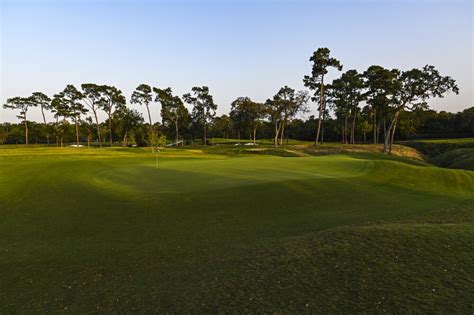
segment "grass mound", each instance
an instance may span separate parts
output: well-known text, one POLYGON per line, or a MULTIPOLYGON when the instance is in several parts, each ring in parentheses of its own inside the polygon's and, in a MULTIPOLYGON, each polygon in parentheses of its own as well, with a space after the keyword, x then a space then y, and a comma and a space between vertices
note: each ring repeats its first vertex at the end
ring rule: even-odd
POLYGON ((474 171, 474 147, 472 148, 468 148, 451 150, 441 154, 431 159, 432 162, 436 165, 443 167, 458 169, 463 169, 470 170, 474 171))
POLYGON ((474 170, 474 138, 464 138, 460 139, 443 139, 423 140, 404 142, 403 144, 410 146, 417 149, 428 157, 429 162, 441 167, 454 168, 459 169, 474 170))

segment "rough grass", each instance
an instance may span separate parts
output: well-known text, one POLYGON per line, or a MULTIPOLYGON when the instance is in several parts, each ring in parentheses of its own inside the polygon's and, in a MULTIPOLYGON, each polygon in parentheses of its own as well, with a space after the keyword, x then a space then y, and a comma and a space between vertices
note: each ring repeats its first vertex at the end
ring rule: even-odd
POLYGON ((464 169, 474 171, 474 147, 472 148, 464 148, 451 150, 436 156, 429 161, 439 166, 444 167, 458 169, 464 169))
POLYGON ((428 143, 452 143, 457 144, 474 143, 474 138, 454 138, 452 139, 424 139, 418 140, 415 142, 428 143))
POLYGON ((474 138, 463 138, 459 139, 431 139, 403 142, 404 144, 415 148, 425 155, 426 155, 429 162, 442 167, 471 170, 474 170, 474 138))
POLYGON ((241 313, 364 312, 467 313, 472 312, 474 232, 474 172, 436 168, 418 160, 401 157, 388 157, 375 152, 354 152, 314 157, 296 146, 263 153, 225 152, 226 148, 165 149, 153 155, 147 149, 114 149, 58 148, 0 149, 0 313, 44 313, 59 312, 92 313, 154 312, 183 313, 224 312, 241 313), (297 152, 293 157, 278 156, 285 150, 297 152))
POLYGON ((401 142, 401 144, 412 147, 418 150, 423 154, 431 158, 443 153, 453 150, 463 148, 474 148, 474 138, 461 138, 459 139, 427 139, 412 141, 407 141, 401 142))

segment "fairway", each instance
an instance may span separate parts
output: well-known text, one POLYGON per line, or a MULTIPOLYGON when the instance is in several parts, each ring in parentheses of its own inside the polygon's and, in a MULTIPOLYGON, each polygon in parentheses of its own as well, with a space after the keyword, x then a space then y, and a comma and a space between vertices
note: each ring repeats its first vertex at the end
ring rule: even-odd
POLYGON ((356 153, 339 155, 284 157, 263 154, 227 156, 202 149, 164 149, 155 155, 144 149, 33 148, 29 149, 7 147, 0 151, 0 313, 23 312, 27 313, 69 311, 74 312, 211 312, 396 311, 470 312, 474 293, 473 275, 474 225, 474 172, 439 168, 420 161, 374 153, 356 153))

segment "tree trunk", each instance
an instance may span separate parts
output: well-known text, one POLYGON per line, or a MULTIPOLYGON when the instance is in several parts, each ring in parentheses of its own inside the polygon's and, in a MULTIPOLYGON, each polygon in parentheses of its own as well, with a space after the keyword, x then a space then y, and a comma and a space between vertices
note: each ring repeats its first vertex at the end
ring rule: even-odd
POLYGON ((109 113, 109 138, 110 146, 111 148, 113 144, 112 129, 111 113, 109 113))
POLYGON ((127 130, 124 134, 123 142, 122 146, 127 146, 127 130))
POLYGON ((278 122, 275 122, 275 130, 274 145, 276 148, 278 145, 278 141, 279 129, 278 124, 279 126, 278 122))
POLYGON ((151 118, 151 116, 148 104, 144 104, 146 105, 149 121, 150 127, 149 133, 150 131, 150 139, 152 151, 153 154, 155 151, 155 147, 154 149, 155 143, 154 134, 154 130, 151 118))
POLYGON ((97 130, 98 140, 100 149, 102 147, 102 143, 101 136, 100 127, 97 114, 96 110, 93 110, 93 112, 95 119, 97 130))
POLYGON ((348 117, 346 112, 345 116, 344 129, 344 144, 348 144, 348 134, 347 136, 348 130, 348 117))
POLYGON ((324 76, 325 75, 321 76, 320 96, 319 117, 316 133, 315 145, 317 145, 319 140, 320 133, 322 124, 323 108, 323 95, 324 83, 323 85, 324 80, 324 76))
POLYGON ((175 119, 175 138, 176 146, 178 146, 179 138, 179 132, 178 123, 178 119, 175 119))
POLYGON ((29 143, 28 134, 29 130, 28 132, 28 124, 26 118, 26 114, 25 116, 24 122, 25 126, 25 144, 27 147, 29 143))
MULTIPOLYGON (((324 128, 322 125, 321 134, 321 142, 320 140, 321 146, 324 142, 324 128)), ((323 122, 324 120, 324 115, 323 117, 323 122)))
POLYGON ((56 146, 59 147, 59 140, 58 125, 58 117, 56 117, 55 133, 56 142, 56 146))
POLYGON ((74 121, 75 122, 76 136, 76 144, 78 148, 79 145, 79 132, 77 120, 76 118, 74 121))
MULTIPOLYGON (((384 146, 384 153, 392 154, 391 153, 391 149, 394 137, 394 134, 397 121, 400 110, 397 110, 394 115, 392 119, 388 129, 385 133, 384 146)), ((385 130, 385 126, 384 124, 384 128, 385 130)), ((385 125, 385 120, 384 123, 385 125)))
MULTIPOLYGON (((61 137, 60 141, 61 139, 60 144, 61 148, 63 147, 64 131, 64 129, 62 129, 61 132, 61 137)), ((66 124, 66 117, 64 117, 63 120, 63 128, 66 124)))
POLYGON ((46 130, 47 145, 49 148, 50 140, 49 142, 50 137, 47 127, 47 123, 45 118, 44 109, 42 105, 41 107, 41 111, 46 130))
POLYGON ((285 121, 282 121, 280 133, 280 145, 283 145, 284 132, 285 126, 285 121))
POLYGON ((341 123, 341 143, 344 144, 345 136, 345 132, 344 123, 341 123))
POLYGON ((207 146, 207 127, 205 122, 204 125, 204 145, 207 146))
POLYGON ((254 127, 253 132, 253 143, 256 144, 256 135, 257 127, 254 127))
POLYGON ((355 128, 357 113, 354 109, 353 117, 351 133, 351 142, 354 146, 355 142, 355 128))
POLYGON ((391 154, 392 150, 392 148, 394 140, 395 133, 398 120, 398 112, 395 116, 395 120, 392 128, 390 140, 389 151, 388 153, 391 154))
POLYGON ((379 120, 377 123, 376 141, 376 143, 377 145, 380 141, 380 131, 381 123, 379 120))
POLYGON ((374 144, 378 144, 377 133, 377 127, 376 114, 376 110, 374 107, 373 112, 373 138, 374 144))

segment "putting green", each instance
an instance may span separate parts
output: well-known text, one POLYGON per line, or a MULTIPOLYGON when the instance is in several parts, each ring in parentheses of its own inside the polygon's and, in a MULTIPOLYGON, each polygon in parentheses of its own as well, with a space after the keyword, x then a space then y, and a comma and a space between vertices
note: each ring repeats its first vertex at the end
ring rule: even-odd
MULTIPOLYGON (((438 253, 435 243, 443 246, 453 238, 457 239, 458 264, 467 272, 473 263, 463 260, 468 242, 473 236, 474 172, 436 168, 424 163, 401 158, 393 159, 374 153, 324 156, 284 157, 262 155, 229 157, 224 155, 208 154, 206 150, 186 150, 168 149, 154 155, 143 149, 32 148, 28 149, 0 148, 0 304, 0 311, 46 312, 68 310, 79 312, 159 311, 163 312, 218 311, 331 311, 336 302, 346 310, 383 310, 371 305, 371 298, 378 298, 376 284, 369 284, 365 289, 350 287, 364 264, 387 264, 379 255, 385 243, 390 254, 395 246, 402 251, 413 251, 405 247, 421 238, 420 250, 433 256, 434 265, 450 251, 438 253), (364 257, 356 257, 345 281, 333 266, 350 263, 346 258, 357 253, 358 247, 364 257), (424 225, 427 219, 445 217, 448 222, 460 217, 456 230, 442 225, 424 225), (313 278, 322 271, 325 281, 313 278), (361 301, 347 299, 352 295, 361 297, 361 301), (258 277, 270 286, 257 282, 258 277)), ((456 303, 462 311, 470 306, 453 297, 431 292, 428 300, 423 292, 416 296, 426 302, 412 301, 414 310, 425 311, 444 305, 444 310, 452 310, 456 303)), ((428 274, 412 283, 407 277, 405 283, 393 289, 411 294, 430 281, 428 274)), ((404 277, 425 266, 415 261, 395 266, 404 277)), ((462 281, 458 284, 443 283, 440 287, 446 290, 472 290, 472 283, 462 281)), ((366 279, 388 277, 392 271, 381 268, 366 279)), ((397 305, 396 297, 385 297, 393 305, 397 305)), ((464 274, 458 271, 456 280, 464 274)))

